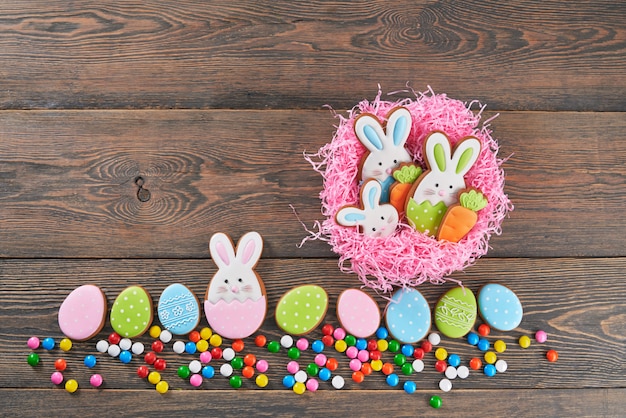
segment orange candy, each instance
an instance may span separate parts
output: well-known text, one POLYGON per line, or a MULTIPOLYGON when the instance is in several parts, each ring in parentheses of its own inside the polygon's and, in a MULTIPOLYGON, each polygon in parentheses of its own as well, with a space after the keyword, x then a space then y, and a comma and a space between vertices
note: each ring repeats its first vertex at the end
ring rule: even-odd
POLYGON ((191 342, 196 343, 201 339, 200 333, 199 332, 194 330, 194 331, 191 332, 188 337, 191 342))
POLYGON ((328 360, 327 358, 326 367, 331 371, 335 371, 338 367, 338 361, 334 358, 329 358, 328 360))
POLYGON ((364 381, 365 375, 360 371, 354 371, 352 375, 352 380, 357 383, 360 383, 364 381))
POLYGON ((366 376, 370 375, 373 371, 372 367, 370 363, 363 363, 361 367, 361 372, 366 376))
POLYGON ((253 354, 246 354, 243 360, 245 365, 250 366, 254 366, 256 363, 256 356, 253 354))
POLYGON ((471 359, 469 363, 471 369, 472 368, 474 370, 479 370, 482 366, 482 361, 478 358, 475 357, 471 359))
POLYGON ((254 368, 250 366, 244 366, 242 370, 242 376, 249 379, 253 377, 254 375, 254 368))
POLYGON ((484 323, 480 325, 477 330, 479 335, 485 337, 489 335, 491 331, 491 329, 489 325, 484 323))
POLYGON ((393 373, 394 368, 393 364, 389 363, 384 363, 381 372, 386 375, 391 375, 389 374, 393 373))
POLYGON ((255 338, 255 345, 259 347, 264 347, 267 341, 266 337, 263 335, 257 335, 255 338))
POLYGON ((244 350, 245 345, 242 339, 237 339, 233 341, 231 346, 232 348, 235 352, 240 352, 244 350))
POLYGON ((556 350, 550 349, 552 350, 547 351, 546 356, 547 360, 550 362, 556 362, 558 359, 558 353, 556 350))

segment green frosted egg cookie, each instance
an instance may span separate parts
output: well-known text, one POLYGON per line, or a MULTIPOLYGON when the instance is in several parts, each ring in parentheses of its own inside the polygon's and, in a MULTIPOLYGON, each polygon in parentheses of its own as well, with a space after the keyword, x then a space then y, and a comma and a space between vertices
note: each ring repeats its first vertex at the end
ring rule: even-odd
POLYGON ((325 316, 328 306, 328 297, 326 292, 322 287, 314 285, 302 285, 294 288, 287 292, 279 301, 276 308, 275 317, 277 325, 284 331, 293 335, 301 335, 306 334, 312 331, 321 323, 325 316))
POLYGON ((458 338, 467 334, 473 328, 477 315, 477 304, 476 299, 472 291, 468 288, 456 287, 446 292, 440 299, 436 305, 434 315, 436 326, 443 335, 452 338, 458 338))
POLYGON ((123 337, 132 338, 142 335, 151 325, 153 318, 153 309, 151 297, 146 290, 139 286, 130 286, 121 292, 115 301, 112 307, 110 316, 111 324, 114 330, 123 337))

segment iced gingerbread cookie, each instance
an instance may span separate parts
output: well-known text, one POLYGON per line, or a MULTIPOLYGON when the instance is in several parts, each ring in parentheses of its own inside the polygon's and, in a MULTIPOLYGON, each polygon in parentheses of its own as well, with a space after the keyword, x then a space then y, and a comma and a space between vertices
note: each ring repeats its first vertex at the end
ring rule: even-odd
POLYGON ((139 286, 130 286, 120 293, 113 304, 111 311, 110 318, 111 324, 114 330, 123 337, 132 338, 139 336, 145 333, 152 323, 153 319, 153 307, 151 297, 145 289, 139 286))
POLYGON ((477 306, 476 299, 473 293, 470 289, 462 287, 456 287, 449 290, 440 298, 435 307, 434 314, 435 325, 440 332, 444 335, 451 338, 458 338, 464 336, 471 330, 475 323, 477 315, 477 306))
POLYGON ((162 325, 173 334, 178 335, 188 334, 196 328, 199 322, 200 316, 200 306, 196 297, 190 289, 180 283, 176 283, 168 286, 162 293, 159 299, 157 307, 157 311, 159 319, 162 325))
POLYGON ((347 289, 340 294, 337 303, 337 317, 343 328, 350 334, 358 338, 367 338, 374 334, 379 327, 381 318, 380 311, 376 302, 371 296, 359 289, 347 289))
POLYGON ((368 151, 363 157, 360 164, 360 177, 363 182, 373 178, 380 183, 382 192, 380 202, 384 203, 389 202, 389 189, 394 180, 391 173, 402 163, 408 163, 413 160, 405 147, 406 142, 411 131, 412 119, 408 110, 402 106, 388 112, 386 127, 383 126, 375 115, 364 113, 356 119, 354 127, 357 138, 366 147, 368 151))
POLYGON ((107 303, 106 298, 100 288, 94 285, 83 285, 73 290, 65 299, 61 305, 58 314, 58 320, 59 326, 64 335, 73 340, 82 341, 87 340, 98 334, 104 326, 107 312, 107 303))
POLYGON ((314 330, 323 320, 327 311, 328 305, 328 297, 326 292, 322 287, 315 285, 303 285, 294 288, 284 294, 277 304, 275 314, 275 319, 279 328, 288 333, 294 335, 304 335, 314 330))
POLYGON ((427 168, 414 184, 406 203, 405 211, 409 224, 419 231, 435 236, 448 207, 458 202, 458 193, 466 188, 465 175, 471 168, 479 157, 481 146, 480 141, 474 137, 468 137, 460 140, 452 151, 449 139, 443 132, 436 131, 429 134, 424 143, 424 155, 427 168))
POLYGON ((413 288, 401 288, 395 292, 387 306, 386 319, 387 328, 393 337, 402 343, 409 344, 415 343, 424 338, 429 331, 431 326, 431 314, 429 306, 425 298, 420 292, 413 288))
POLYGON ((478 305, 480 314, 483 320, 493 328, 502 331, 510 331, 516 328, 521 322, 523 315, 523 311, 521 303, 516 294, 508 288, 502 285, 490 283, 484 286, 480 290, 478 296, 478 305))
POLYGON ((210 254, 219 269, 210 282, 205 295, 204 310, 208 321, 213 330, 224 337, 232 339, 239 339, 248 337, 258 329, 264 321, 267 309, 267 302, 264 283, 254 269, 260 258, 262 252, 263 242, 259 233, 253 231, 245 234, 238 243, 236 249, 228 236, 222 233, 217 233, 212 236, 209 245, 210 254))
POLYGON ((356 226, 366 235, 374 237, 387 237, 394 233, 399 221, 399 216, 397 211, 393 205, 389 204, 380 204, 382 190, 379 182, 375 180, 369 180, 363 186, 361 190, 361 199, 362 207, 350 206, 346 206, 340 209, 336 215, 336 222, 341 225, 346 226, 356 226))

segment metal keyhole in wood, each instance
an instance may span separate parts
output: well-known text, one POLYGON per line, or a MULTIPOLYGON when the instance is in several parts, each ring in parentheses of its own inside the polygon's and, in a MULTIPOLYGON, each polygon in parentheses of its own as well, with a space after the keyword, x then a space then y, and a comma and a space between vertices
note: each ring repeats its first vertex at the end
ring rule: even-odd
POLYGON ((150 190, 143 188, 144 183, 145 185, 144 179, 140 176, 135 179, 135 183, 138 187, 137 196, 138 200, 142 202, 146 202, 150 200, 151 196, 150 190))

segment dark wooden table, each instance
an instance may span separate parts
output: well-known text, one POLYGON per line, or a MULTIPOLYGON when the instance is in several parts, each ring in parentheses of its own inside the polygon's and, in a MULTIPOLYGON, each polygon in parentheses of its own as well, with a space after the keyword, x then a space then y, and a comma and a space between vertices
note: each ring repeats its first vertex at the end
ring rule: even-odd
MULTIPOLYGON (((626 258, 624 212, 626 188, 626 3, 618 1, 386 1, 349 2, 233 1, 4 1, 0 5, 0 403, 3 415, 181 415, 355 415, 624 416, 626 408, 626 258), (380 85, 384 93, 406 89, 406 84, 418 91, 433 90, 467 102, 476 99, 488 106, 484 117, 501 114, 491 123, 506 169, 506 191, 516 208, 490 243, 490 254, 465 271, 452 275, 474 291, 491 280, 510 287, 522 300, 526 315, 518 330, 491 335, 507 342, 508 372, 489 378, 475 371, 448 393, 439 392, 432 354, 426 360, 427 370, 413 378, 419 388, 412 396, 386 384, 381 373, 370 376, 360 386, 352 382, 345 361, 339 371, 348 381, 340 392, 323 383, 319 391, 299 396, 281 386, 287 355, 266 353, 247 340, 246 349, 270 360, 270 385, 261 390, 248 380, 241 389, 231 390, 225 378, 217 377, 195 389, 176 376, 176 367, 191 360, 167 349, 169 392, 163 395, 134 375, 139 359, 128 365, 101 355, 96 370, 106 378, 102 389, 90 389, 82 356, 95 352, 95 340, 75 344, 71 352, 41 352, 42 364, 33 368, 26 363, 29 336, 61 338, 56 312, 69 291, 87 282, 99 285, 111 303, 128 284, 144 285, 155 300, 167 285, 178 282, 189 286, 201 299, 216 268, 206 247, 213 233, 222 231, 237 239, 249 230, 258 230, 266 241, 258 271, 265 282, 271 311, 282 294, 299 283, 324 285, 332 301, 326 321, 336 323, 334 308, 340 291, 361 284, 354 275, 342 274, 328 245, 320 240, 297 246, 307 233, 290 208, 292 204, 307 227, 321 219, 319 195, 323 180, 302 157, 330 141, 337 121, 324 105, 342 114, 362 99, 374 99, 380 85), (49 382, 54 360, 63 357, 69 364, 65 377, 78 379, 81 388, 73 395, 49 382), (548 331, 549 341, 523 350, 516 344, 518 337, 540 329, 548 331), (151 195, 147 202, 138 200, 138 176, 151 195), (443 397, 443 409, 432 409, 427 403, 432 394, 443 397), (557 363, 548 363, 544 355, 550 347, 561 354, 557 363)), ((444 338, 443 346, 467 359, 477 354, 466 342, 444 338)), ((451 285, 424 285, 418 287, 432 305, 451 285)), ((260 330, 274 340, 281 335, 270 314, 260 330)), ((112 332, 108 321, 98 339, 112 332)), ((384 298, 374 295, 382 310, 384 298)))

